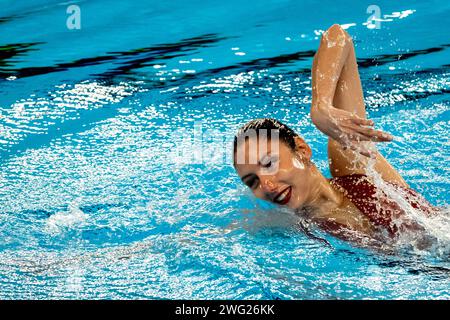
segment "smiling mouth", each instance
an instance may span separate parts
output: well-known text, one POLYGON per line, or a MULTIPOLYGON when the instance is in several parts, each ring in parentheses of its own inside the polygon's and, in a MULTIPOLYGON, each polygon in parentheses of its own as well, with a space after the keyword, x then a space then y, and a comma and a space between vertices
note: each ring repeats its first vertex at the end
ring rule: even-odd
POLYGON ((273 200, 273 202, 278 203, 276 204, 284 205, 288 203, 291 197, 292 193, 292 187, 288 187, 285 189, 276 196, 273 200))

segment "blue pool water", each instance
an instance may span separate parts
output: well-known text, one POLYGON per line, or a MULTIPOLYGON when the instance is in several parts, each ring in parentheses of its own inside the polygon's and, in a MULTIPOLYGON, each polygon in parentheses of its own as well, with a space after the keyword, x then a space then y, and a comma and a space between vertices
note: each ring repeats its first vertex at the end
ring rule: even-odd
POLYGON ((383 129, 395 135, 395 141, 378 147, 410 184, 436 206, 449 209, 450 163, 449 24, 450 4, 444 1, 377 1, 381 14, 380 29, 367 27, 369 1, 322 1, 320 7, 312 1, 264 0, 254 2, 234 1, 75 1, 65 2, 37 0, 33 1, 1 1, 0 40, 0 299, 86 298, 113 299, 132 298, 235 299, 450 299, 450 274, 448 229, 441 230, 440 247, 426 252, 409 251, 393 255, 357 247, 315 231, 332 245, 305 236, 295 226, 296 218, 252 197, 235 173, 229 160, 230 140, 238 127, 253 118, 270 116, 283 121, 299 132, 312 145, 314 163, 329 177, 326 159, 326 139, 314 128, 308 117, 311 92, 309 72, 321 32, 334 23, 343 24, 354 38, 369 116, 383 129), (77 4, 81 10, 81 29, 70 30, 66 25, 68 5, 77 4), (200 145, 198 131, 204 135, 200 145))

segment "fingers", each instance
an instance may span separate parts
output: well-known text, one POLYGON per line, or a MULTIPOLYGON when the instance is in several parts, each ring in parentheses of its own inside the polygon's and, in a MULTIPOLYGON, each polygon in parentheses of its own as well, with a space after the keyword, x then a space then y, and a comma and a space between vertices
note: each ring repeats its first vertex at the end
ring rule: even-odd
POLYGON ((358 132, 352 128, 351 128, 345 132, 348 139, 352 142, 371 141, 372 141, 372 138, 362 134, 358 132))
POLYGON ((361 134, 354 136, 363 142, 368 140, 376 142, 384 142, 393 140, 393 136, 387 133, 380 130, 373 129, 374 121, 367 119, 363 119, 356 116, 349 118, 349 123, 347 124, 347 128, 355 132, 361 134), (361 135, 365 136, 364 138, 360 136, 361 135))
POLYGON ((376 142, 382 142, 391 141, 393 140, 393 136, 380 130, 376 130, 372 128, 368 128, 359 126, 352 126, 352 129, 359 133, 359 134, 363 135, 368 138, 368 140, 376 142))
POLYGON ((352 114, 352 115, 340 123, 341 131, 340 129, 341 136, 340 142, 344 150, 348 150, 349 149, 359 153, 364 156, 372 158, 376 158, 377 151, 371 147, 369 141, 374 142, 384 142, 393 140, 393 136, 383 131, 374 129, 374 120, 364 119, 352 114))
POLYGON ((374 124, 373 120, 360 118, 361 117, 354 116, 351 120, 354 124, 358 125, 373 126, 374 124))

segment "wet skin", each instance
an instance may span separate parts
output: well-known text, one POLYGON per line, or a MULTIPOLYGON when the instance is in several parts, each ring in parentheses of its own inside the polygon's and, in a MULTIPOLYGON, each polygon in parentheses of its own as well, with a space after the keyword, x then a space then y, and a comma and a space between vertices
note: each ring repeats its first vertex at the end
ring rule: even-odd
POLYGON ((311 161, 311 148, 298 136, 296 142, 296 149, 292 150, 287 144, 279 142, 274 149, 272 144, 264 141, 265 147, 255 138, 250 138, 237 146, 236 153, 244 155, 242 163, 236 163, 237 156, 235 159, 235 168, 242 181, 251 189, 255 197, 298 211, 306 208, 308 213, 308 219, 318 223, 326 228, 327 222, 332 221, 339 224, 348 229, 360 232, 367 235, 372 235, 373 231, 368 220, 340 191, 333 188, 328 179, 325 178, 311 161), (252 143, 256 147, 256 151, 259 156, 253 162, 249 154, 252 143))
MULTIPOLYGON (((379 152, 373 145, 369 151, 367 143, 391 141, 393 137, 386 133, 373 129, 374 122, 367 119, 361 82, 360 81, 353 42, 349 34, 335 23, 322 36, 319 48, 314 57, 312 69, 312 90, 311 119, 317 128, 329 137, 328 152, 330 171, 333 177, 355 174, 366 174, 369 156, 373 159, 375 169, 384 180, 406 187, 406 183, 401 176, 379 152)), ((250 187, 255 196, 296 210, 307 209, 312 212, 315 219, 325 218, 339 222, 349 228, 371 233, 367 218, 338 191, 333 189, 330 183, 317 169, 311 161, 311 148, 297 135, 295 151, 282 142, 277 150, 273 151, 267 146, 268 153, 257 151, 257 162, 250 163, 248 155, 250 139, 238 145, 236 153, 245 152, 246 160, 234 165, 244 184, 250 187)))
POLYGON ((260 152, 260 144, 251 138, 244 143, 239 144, 235 152, 245 154, 245 162, 240 164, 235 164, 235 167, 244 184, 248 186, 256 197, 265 200, 296 209, 307 203, 312 191, 311 172, 305 165, 302 158, 310 157, 310 150, 307 146, 301 151, 295 153, 284 143, 280 143, 274 149, 271 143, 267 143, 267 152, 260 152), (252 163, 249 156, 250 144, 253 143, 257 146, 257 163, 252 163))

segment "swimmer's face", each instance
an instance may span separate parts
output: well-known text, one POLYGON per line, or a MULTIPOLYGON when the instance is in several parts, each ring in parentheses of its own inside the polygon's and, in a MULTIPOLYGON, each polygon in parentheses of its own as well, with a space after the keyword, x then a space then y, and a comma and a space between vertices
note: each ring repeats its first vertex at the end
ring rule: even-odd
POLYGON ((236 149, 235 160, 235 168, 242 181, 250 188, 255 196, 261 199, 268 201, 294 209, 302 207, 310 197, 311 190, 310 189, 312 176, 310 166, 311 148, 300 138, 296 139, 297 147, 295 151, 282 141, 278 143, 274 144, 269 141, 264 141, 266 147, 259 144, 257 138, 250 138, 239 143, 236 149), (237 162, 239 152, 241 152, 241 160, 237 162))

